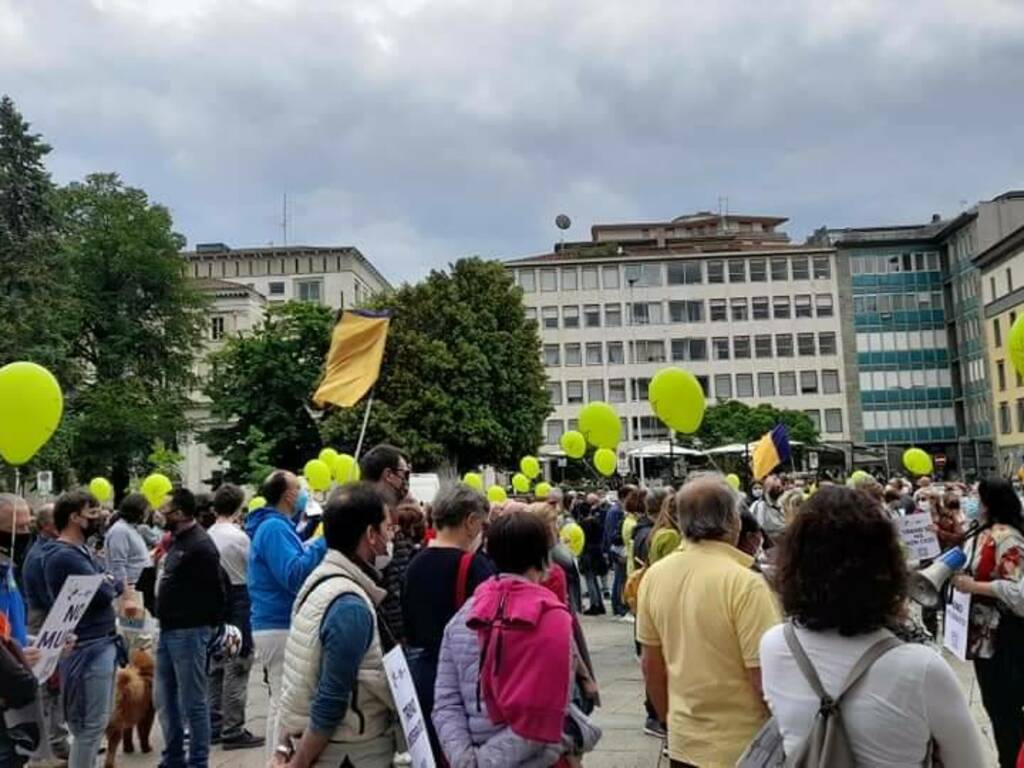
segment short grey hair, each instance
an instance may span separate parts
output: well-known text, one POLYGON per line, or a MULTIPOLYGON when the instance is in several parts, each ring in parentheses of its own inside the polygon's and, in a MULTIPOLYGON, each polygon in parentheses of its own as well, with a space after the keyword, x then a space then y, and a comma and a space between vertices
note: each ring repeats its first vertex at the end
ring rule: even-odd
POLYGON ((677 517, 682 534, 690 541, 717 540, 725 540, 739 530, 739 497, 722 475, 715 473, 701 473, 689 480, 678 492, 675 500, 677 517))
POLYGON ((468 518, 474 516, 486 516, 490 510, 489 503, 482 493, 463 483, 459 483, 439 492, 433 503, 432 519, 438 529, 457 528, 468 518))

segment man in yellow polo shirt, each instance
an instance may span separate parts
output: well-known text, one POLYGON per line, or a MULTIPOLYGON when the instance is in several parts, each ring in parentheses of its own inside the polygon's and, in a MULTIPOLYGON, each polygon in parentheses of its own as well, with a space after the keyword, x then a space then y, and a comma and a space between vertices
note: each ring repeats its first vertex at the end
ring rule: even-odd
POLYGON ((741 530, 737 496, 720 475, 705 475, 688 482, 676 496, 676 511, 685 539, 680 549, 651 566, 640 585, 636 636, 642 645, 642 663, 647 689, 656 710, 668 727, 668 746, 672 767, 731 768, 769 715, 761 693, 759 645, 763 633, 782 620, 777 604, 763 576, 751 570, 752 558, 735 548, 741 530))

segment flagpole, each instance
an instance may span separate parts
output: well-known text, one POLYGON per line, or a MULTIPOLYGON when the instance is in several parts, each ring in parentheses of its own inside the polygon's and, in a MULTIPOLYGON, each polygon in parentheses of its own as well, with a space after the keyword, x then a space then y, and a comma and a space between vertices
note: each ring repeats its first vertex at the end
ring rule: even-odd
POLYGON ((358 462, 360 456, 363 443, 373 402, 375 387, 370 392, 361 428, 358 439, 354 457, 355 461, 358 462))

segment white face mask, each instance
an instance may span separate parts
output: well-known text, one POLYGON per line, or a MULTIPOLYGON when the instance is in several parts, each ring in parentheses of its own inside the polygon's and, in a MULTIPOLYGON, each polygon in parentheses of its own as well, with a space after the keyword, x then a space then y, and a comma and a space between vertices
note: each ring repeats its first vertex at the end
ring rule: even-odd
POLYGON ((752 496, 756 499, 762 498, 763 494, 763 490, 760 488, 756 488, 752 490, 752 496))
POLYGON ((376 555, 374 561, 374 568, 379 571, 384 571, 390 563, 393 557, 393 542, 388 540, 386 547, 386 553, 376 555))

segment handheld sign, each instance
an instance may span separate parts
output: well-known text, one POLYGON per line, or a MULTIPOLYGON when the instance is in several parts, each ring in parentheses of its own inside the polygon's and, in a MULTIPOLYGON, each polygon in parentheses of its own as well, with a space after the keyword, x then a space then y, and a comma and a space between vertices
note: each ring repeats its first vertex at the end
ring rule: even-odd
POLYGON ((932 524, 931 514, 924 512, 907 515, 899 519, 899 528, 901 537, 908 551, 908 556, 913 560, 920 560, 933 558, 939 555, 941 550, 936 533, 928 529, 932 524))
POLYGON ((401 646, 397 646, 383 656, 383 663, 389 686, 397 709, 412 761, 413 768, 436 768, 424 720, 408 665, 401 646))
POLYGON ((971 595, 953 588, 951 601, 946 604, 944 615, 944 630, 943 645, 955 656, 962 661, 966 661, 971 595))
POLYGON ((101 584, 104 575, 74 575, 67 577, 56 600, 47 616, 33 645, 41 650, 41 656, 33 667, 33 672, 41 684, 50 677, 56 668, 68 635, 73 632, 101 584))

